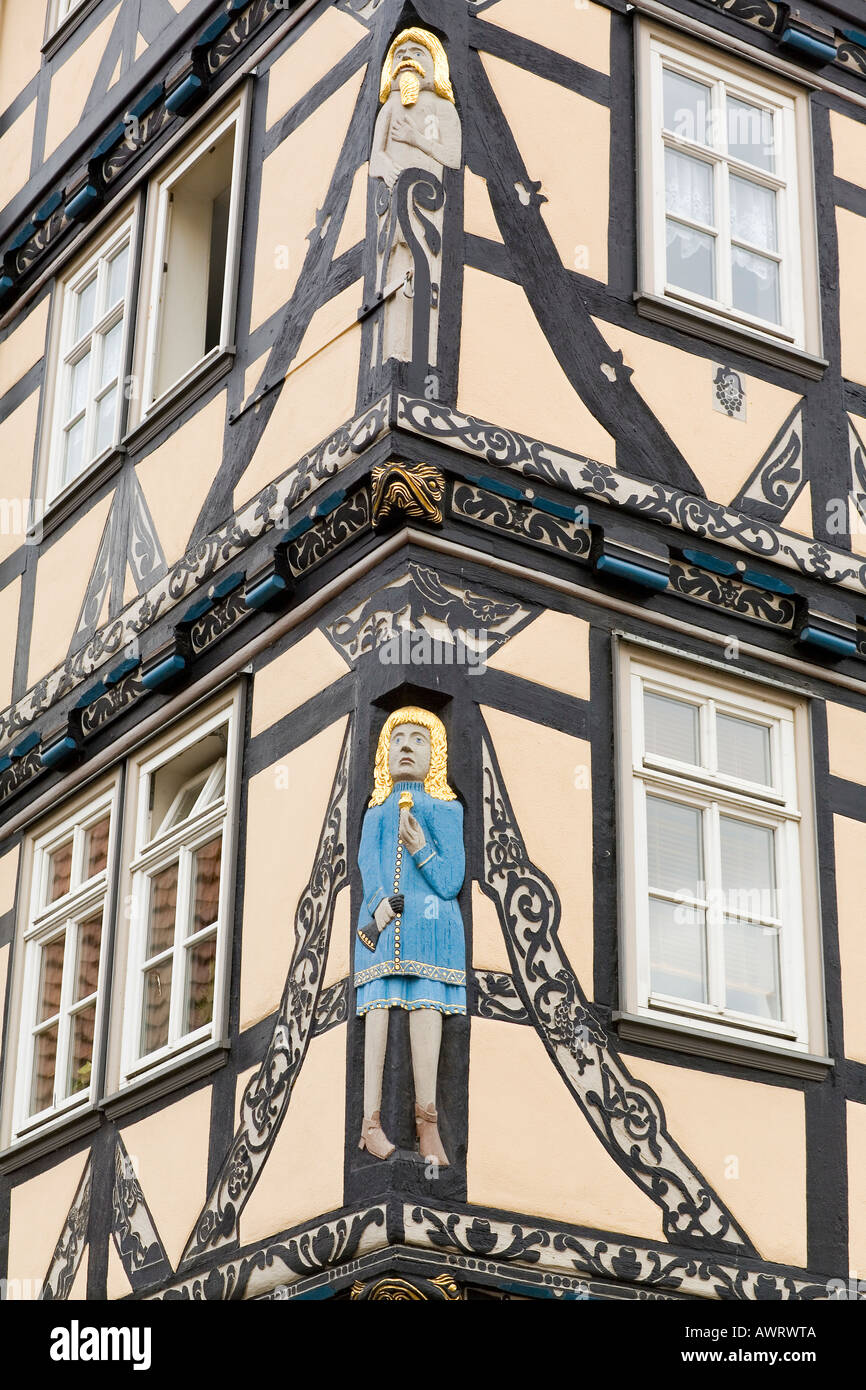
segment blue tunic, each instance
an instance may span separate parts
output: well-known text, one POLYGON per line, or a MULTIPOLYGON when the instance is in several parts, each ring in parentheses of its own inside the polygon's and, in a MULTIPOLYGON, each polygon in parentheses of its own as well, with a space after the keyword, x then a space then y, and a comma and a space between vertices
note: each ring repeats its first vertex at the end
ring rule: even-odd
POLYGON ((383 930, 372 953, 356 940, 354 983, 357 989, 356 1010, 359 1015, 373 1008, 433 1008, 448 1014, 466 1013, 465 934, 456 898, 464 880, 463 809, 458 801, 442 801, 427 794, 421 782, 397 782, 385 802, 366 811, 358 856, 365 896, 358 925, 366 925, 380 902, 398 892, 404 895, 404 912, 383 930), (399 853, 399 794, 406 789, 413 794, 412 812, 424 832, 425 846, 413 856, 405 847, 399 853))

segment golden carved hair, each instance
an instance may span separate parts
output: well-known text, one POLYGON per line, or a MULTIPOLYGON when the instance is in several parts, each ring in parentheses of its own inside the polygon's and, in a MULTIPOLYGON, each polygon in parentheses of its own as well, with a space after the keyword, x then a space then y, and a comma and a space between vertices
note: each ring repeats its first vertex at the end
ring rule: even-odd
POLYGON ((404 707, 393 712, 386 720, 379 735, 374 768, 374 789, 369 803, 370 807, 382 804, 393 791, 393 781, 389 768, 390 739, 395 728, 403 724, 413 724, 427 729, 430 735, 431 747, 430 767, 424 782, 424 790, 433 798, 446 801, 457 799, 447 782, 447 735, 442 721, 434 714, 418 707, 404 707))
POLYGON ((450 79, 448 58, 439 39, 429 31, 416 27, 412 27, 402 31, 394 39, 387 53, 383 67, 380 88, 380 102, 385 102, 389 97, 392 87, 392 70, 394 53, 401 44, 409 42, 422 45, 430 52, 434 66, 434 90, 436 94, 454 104, 455 98, 450 79))

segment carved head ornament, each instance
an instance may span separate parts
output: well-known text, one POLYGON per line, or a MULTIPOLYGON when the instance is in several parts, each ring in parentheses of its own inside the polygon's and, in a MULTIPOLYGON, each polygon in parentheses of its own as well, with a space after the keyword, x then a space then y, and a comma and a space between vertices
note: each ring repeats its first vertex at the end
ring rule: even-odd
POLYGON ((429 31, 415 27, 402 30, 392 42, 384 62, 380 87, 380 102, 385 102, 390 95, 394 81, 399 79, 402 102, 406 106, 414 105, 420 92, 421 82, 429 76, 420 62, 408 54, 402 54, 396 62, 398 50, 414 44, 426 49, 432 61, 433 71, 432 88, 438 96, 454 104, 455 100, 450 78, 448 58, 439 39, 429 31))
POLYGON ((384 723, 378 741, 374 769, 374 787, 369 806, 381 805, 393 791, 393 779, 390 769, 390 745, 393 731, 402 725, 414 725, 427 730, 430 735, 430 763, 424 782, 424 790, 433 798, 445 801, 456 800, 456 796, 447 784, 447 735, 442 721, 432 712, 416 707, 404 707, 393 712, 384 723))

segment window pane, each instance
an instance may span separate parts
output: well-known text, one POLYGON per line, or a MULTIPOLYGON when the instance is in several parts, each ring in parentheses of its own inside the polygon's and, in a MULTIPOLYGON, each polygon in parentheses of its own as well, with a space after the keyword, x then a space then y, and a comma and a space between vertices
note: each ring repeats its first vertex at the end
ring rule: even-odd
POLYGON ((150 885, 150 902, 149 921, 146 952, 145 958, 150 959, 173 945, 176 908, 178 873, 178 866, 176 862, 152 877, 150 885))
POLYGON ((709 143, 710 87, 672 71, 665 69, 663 73, 663 114, 664 128, 684 138, 704 144, 709 143))
POLYGON ((727 108, 728 118, 728 150, 731 155, 771 172, 774 168, 774 126, 772 113, 756 106, 728 96, 727 108))
POLYGON ((97 404, 97 419, 95 449, 95 455, 100 454, 114 442, 117 391, 115 387, 107 393, 97 404))
POLYGON ((83 453, 84 449, 85 423, 83 418, 67 431, 64 464, 64 482, 70 481, 80 473, 84 465, 83 453))
POLYGON ((110 818, 106 815, 86 830, 84 849, 85 879, 89 879, 104 870, 107 866, 107 860, 110 818))
POLYGON ((38 997, 37 1022, 41 1022, 57 1014, 60 1008, 61 991, 65 943, 65 933, 42 947, 41 952, 39 993, 38 997))
POLYGON ((77 293, 77 305, 75 321, 75 340, 77 341, 91 331, 94 321, 97 290, 97 279, 95 274, 89 283, 77 293))
POLYGON ((644 698, 645 744, 647 752, 695 765, 700 763, 699 746, 699 712, 696 706, 646 691, 644 698))
POLYGON ((116 303, 124 298, 128 261, 128 247, 124 247, 109 263, 108 270, 108 284, 107 307, 113 307, 116 303))
POLYGON ((201 156, 172 186, 171 218, 163 258, 165 268, 160 304, 159 338, 153 394, 161 395, 219 341, 226 262, 228 220, 234 147, 234 128, 203 149, 201 156))
POLYGON ((82 358, 70 368, 70 401, 67 419, 71 418, 79 414, 85 408, 88 397, 91 355, 89 350, 82 358))
POLYGON ((732 278, 734 307, 752 315, 774 323, 780 323, 779 286, 779 268, 776 262, 736 247, 732 247, 732 278))
MULTIPOLYGON (((225 759, 227 746, 226 728, 223 726, 203 738, 182 753, 166 762, 152 774, 150 788, 149 839, 176 827, 191 814, 215 766, 225 759)), ((222 796, 222 778, 219 786, 211 788, 213 802, 222 796)))
POLYGON ((774 831, 769 827, 758 825, 728 816, 721 816, 720 822, 721 861, 722 881, 727 908, 730 913, 756 920, 776 916, 775 888, 774 831))
POLYGON ((83 999, 96 992, 98 976, 102 923, 102 911, 79 924, 78 932, 75 996, 75 1002, 83 999))
POLYGON ((715 296, 714 239, 711 235, 693 230, 668 220, 666 224, 666 272, 668 284, 712 300, 715 296))
POLYGON ((195 858, 194 883, 195 884, 192 929, 193 934, 217 922, 219 913, 220 861, 223 837, 219 836, 196 851, 195 858))
POLYGON ((702 863, 701 814, 699 809, 664 799, 648 796, 646 802, 649 887, 697 898, 702 896, 703 867, 702 863))
POLYGON ((766 785, 771 784, 770 731, 765 726, 729 715, 719 714, 717 719, 718 770, 725 774, 766 785))
POLYGON ((188 951, 188 969, 185 1018, 185 1031, 190 1032, 209 1023, 212 1020, 216 954, 216 938, 212 937, 204 941, 198 943, 188 951))
POLYGON ((99 384, 100 389, 117 378, 119 372, 123 330, 123 324, 120 320, 103 337, 103 352, 99 384))
POLYGON ((146 972, 144 978, 144 993, 141 1038, 141 1055, 145 1055, 166 1044, 168 1037, 172 967, 172 960, 170 959, 146 972))
POLYGON ((71 874, 73 843, 71 838, 51 852, 48 862, 47 891, 47 902, 53 902, 67 893, 71 885, 71 874))
POLYGON ((730 188, 731 232, 735 239, 742 240, 767 250, 777 250, 776 205, 776 193, 749 180, 731 176, 730 188))
POLYGON ((697 1002, 706 1002, 706 954, 705 925, 703 912, 651 898, 649 903, 651 984, 651 992, 697 1002))
POLYGON ((198 776, 184 787, 175 805, 173 813, 164 829, 180 823, 189 817, 195 808, 196 803, 204 788, 208 775, 207 771, 198 776))
POLYGON ((714 222, 713 171, 711 165, 704 161, 666 148, 665 153, 665 175, 666 209, 668 213, 711 226, 714 222))
POLYGON ((91 1078, 96 1007, 93 1003, 75 1015, 72 1020, 69 1057, 67 1071, 66 1095, 72 1095, 89 1087, 91 1078))
POLYGON ((778 930, 728 920, 724 926, 725 951, 726 1007, 736 1011, 776 1020, 781 1019, 781 1002, 778 930))
POLYGON ((36 1037, 34 1048, 33 1073, 31 1088, 30 1114, 35 1114, 54 1104, 54 1084, 57 1048, 58 1028, 56 1024, 36 1037))

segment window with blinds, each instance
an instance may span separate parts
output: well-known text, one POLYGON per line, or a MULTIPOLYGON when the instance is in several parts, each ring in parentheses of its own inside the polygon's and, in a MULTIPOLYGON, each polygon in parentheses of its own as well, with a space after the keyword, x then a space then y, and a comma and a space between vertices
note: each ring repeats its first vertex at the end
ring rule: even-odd
POLYGON ((635 874, 630 893, 633 921, 625 923, 633 938, 626 954, 633 964, 634 1001, 642 1012, 699 1020, 752 1035, 802 1045, 808 1041, 801 858, 803 833, 812 833, 804 821, 794 708, 760 686, 751 691, 633 659, 628 662, 628 719, 631 731, 629 768, 629 835, 635 874))

